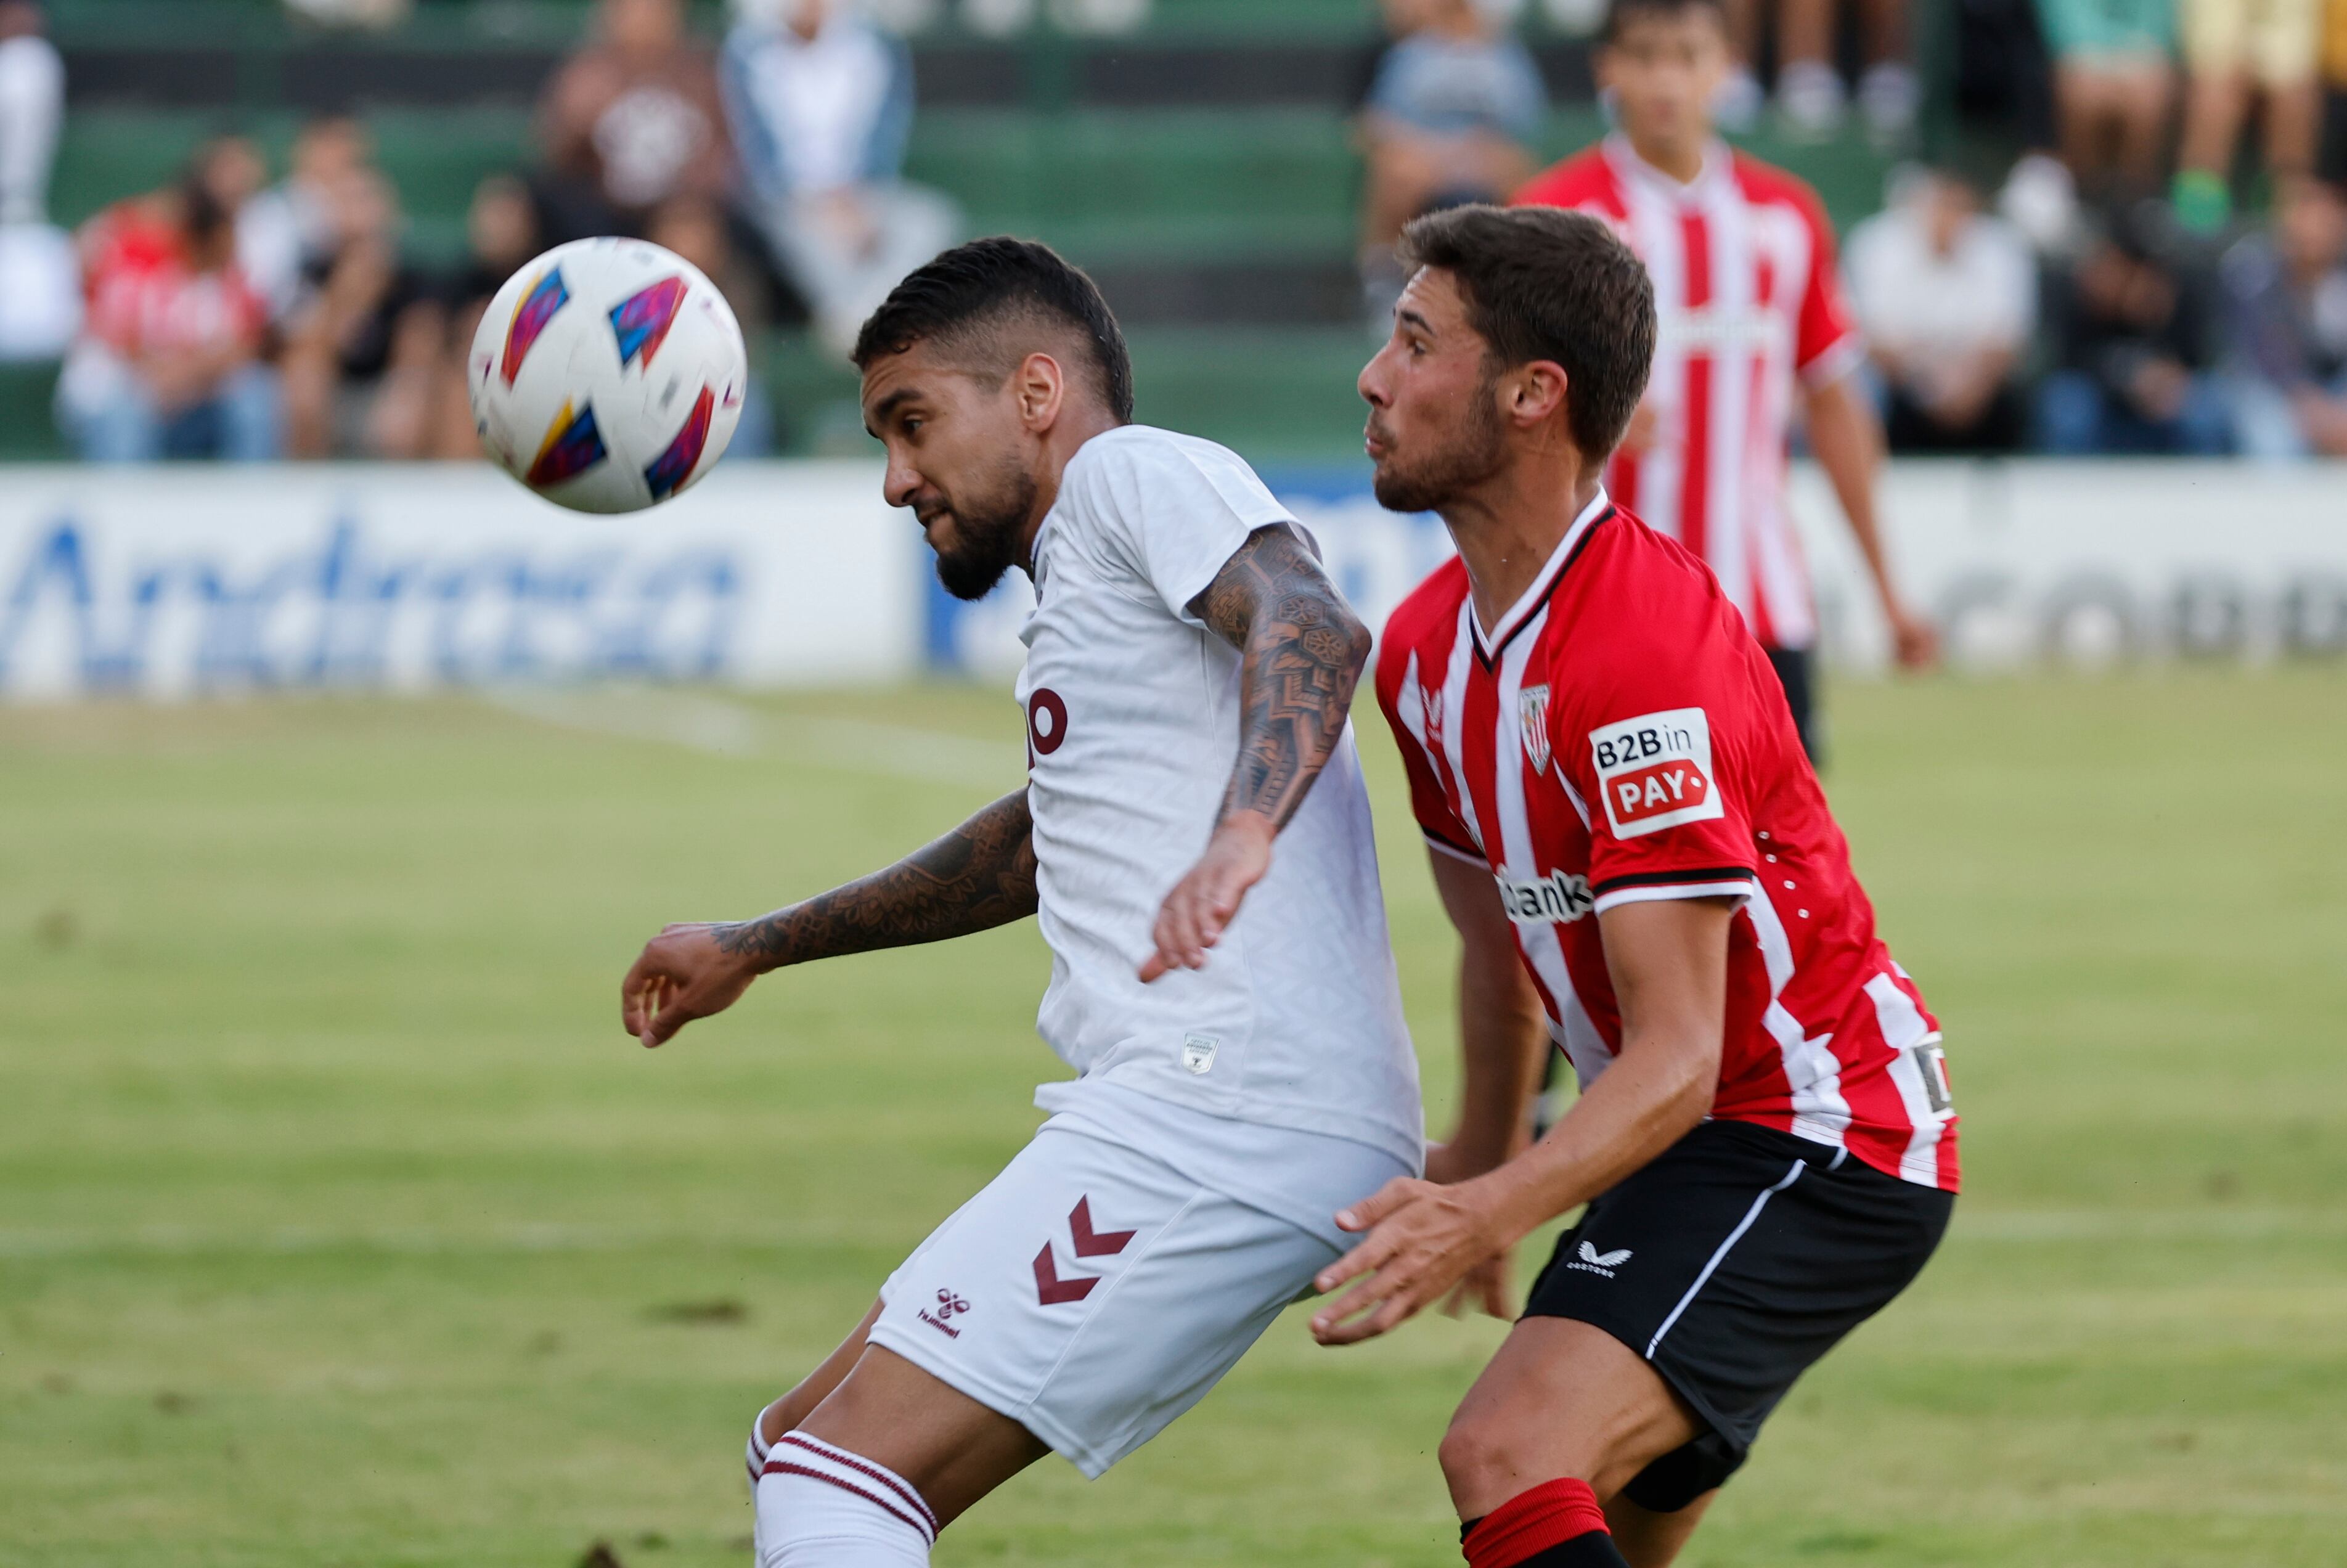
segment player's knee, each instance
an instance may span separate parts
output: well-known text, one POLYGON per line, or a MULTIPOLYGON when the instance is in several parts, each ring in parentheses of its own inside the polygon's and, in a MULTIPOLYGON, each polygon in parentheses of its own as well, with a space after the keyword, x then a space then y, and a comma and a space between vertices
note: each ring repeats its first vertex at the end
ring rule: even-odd
POLYGON ((1454 1499, 1485 1496, 1502 1484, 1501 1480, 1519 1469, 1508 1434, 1501 1423, 1485 1417, 1462 1412, 1454 1419, 1439 1446, 1438 1460, 1454 1499))

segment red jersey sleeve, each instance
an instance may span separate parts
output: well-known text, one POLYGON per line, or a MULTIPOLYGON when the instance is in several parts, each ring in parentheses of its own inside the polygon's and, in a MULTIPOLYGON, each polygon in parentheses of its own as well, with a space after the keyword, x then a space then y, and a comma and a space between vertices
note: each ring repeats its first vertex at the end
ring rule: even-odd
POLYGON ((1488 863, 1452 806, 1439 774, 1433 751, 1440 743, 1428 723, 1423 690, 1415 674, 1417 661, 1413 651, 1399 643, 1390 626, 1379 647, 1375 684, 1378 703, 1391 729, 1404 764, 1414 817, 1430 847, 1481 866, 1488 863))
POLYGON ((1796 370, 1810 387, 1829 384, 1856 365, 1864 347, 1840 284, 1836 239, 1829 221, 1816 193, 1804 185, 1796 185, 1790 193, 1809 233, 1809 264, 1796 325, 1796 370))
POLYGON ((1718 896, 1748 897, 1754 889, 1753 841, 1746 789, 1746 746, 1754 697, 1739 686, 1736 662, 1701 657, 1643 659, 1553 717, 1552 747, 1587 809, 1592 847, 1589 876, 1596 914, 1628 902, 1718 896))

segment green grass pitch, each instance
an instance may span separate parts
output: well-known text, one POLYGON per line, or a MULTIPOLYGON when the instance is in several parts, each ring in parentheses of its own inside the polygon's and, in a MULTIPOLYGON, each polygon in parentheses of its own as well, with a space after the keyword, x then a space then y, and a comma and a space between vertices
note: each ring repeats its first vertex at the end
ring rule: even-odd
MULTIPOLYGON (((999 692, 928 689, 741 701, 691 695, 558 703, 583 730, 477 702, 313 702, 0 712, 0 1561, 16 1568, 569 1564, 602 1538, 633 1568, 739 1563, 750 1522, 737 1457, 747 1419, 851 1325, 899 1255, 1020 1145, 1051 1062, 1030 1029, 1045 959, 1032 927, 770 978, 735 1014, 647 1056, 616 1028, 618 975, 659 921, 746 914, 877 865, 1017 781, 1017 718, 999 692)), ((1833 794, 1891 942, 1945 1019, 1972 1185, 1945 1248, 1918 1286, 1800 1385, 1684 1561, 1694 1567, 2062 1563, 2067 1568, 2347 1564, 2347 677, 2291 671, 1836 688, 1833 794)), ((1433 1445, 1499 1327, 1430 1318, 1369 1348, 1322 1351, 1292 1314, 1198 1411, 1098 1485, 1047 1460, 948 1533, 939 1563, 1426 1566, 1457 1561, 1433 1445)), ((1366 725, 1396 938, 1438 1127, 1450 1103, 1449 947, 1400 800, 1390 744, 1366 725)))

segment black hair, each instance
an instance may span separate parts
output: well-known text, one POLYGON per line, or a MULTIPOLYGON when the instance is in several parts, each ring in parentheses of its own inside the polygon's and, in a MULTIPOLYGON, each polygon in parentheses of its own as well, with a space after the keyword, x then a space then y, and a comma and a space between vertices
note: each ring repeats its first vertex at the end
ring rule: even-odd
POLYGON ((1648 19, 1675 19, 1691 13, 1708 12, 1725 31, 1728 23, 1725 0, 1610 0, 1601 35, 1601 43, 1610 46, 1618 43, 1623 31, 1633 22, 1648 19))
MULTIPOLYGON (((1133 395, 1130 357, 1122 331, 1097 286, 1089 276, 1044 244, 999 236, 973 241, 943 252, 902 280, 859 331, 851 358, 859 370, 928 339, 951 346, 989 346, 1000 327, 1023 318, 1066 328, 1083 341, 1102 399, 1121 423, 1133 420, 1133 395)), ((1017 362, 1013 357, 999 368, 1005 376, 1017 362)))
POLYGON ((190 239, 200 242, 210 242, 233 225, 234 215, 197 172, 190 170, 179 183, 178 191, 182 231, 190 239))
POLYGON ((1489 359, 1501 369, 1543 360, 1558 364, 1567 376, 1566 419, 1574 443, 1590 461, 1601 460, 1620 442, 1645 386, 1655 346, 1657 322, 1652 284, 1644 264, 1604 222, 1586 213, 1545 207, 1505 209, 1471 204, 1415 219, 1404 231, 1400 250, 1406 266, 1440 269, 1458 279, 1471 324, 1486 343, 1489 359))

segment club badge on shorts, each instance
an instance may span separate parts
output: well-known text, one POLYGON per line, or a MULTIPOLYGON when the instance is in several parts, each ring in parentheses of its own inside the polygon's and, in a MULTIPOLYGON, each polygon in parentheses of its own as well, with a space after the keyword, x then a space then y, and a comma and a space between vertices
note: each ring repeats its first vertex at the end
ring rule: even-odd
POLYGON ((1548 723, 1551 688, 1545 683, 1521 688, 1518 695, 1517 710, 1524 752, 1536 774, 1544 774, 1551 757, 1551 743, 1548 723))

